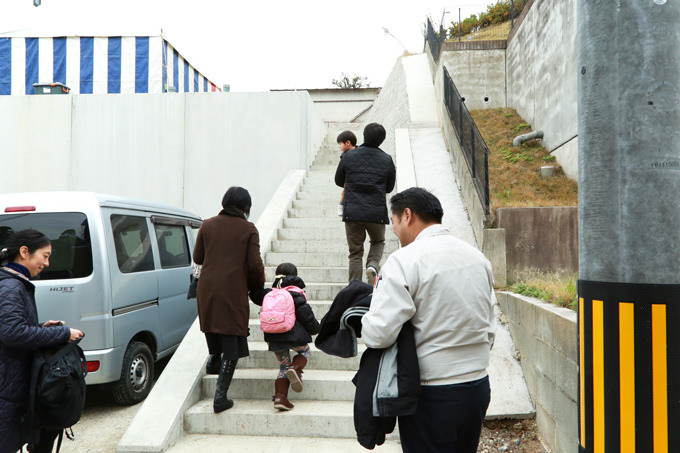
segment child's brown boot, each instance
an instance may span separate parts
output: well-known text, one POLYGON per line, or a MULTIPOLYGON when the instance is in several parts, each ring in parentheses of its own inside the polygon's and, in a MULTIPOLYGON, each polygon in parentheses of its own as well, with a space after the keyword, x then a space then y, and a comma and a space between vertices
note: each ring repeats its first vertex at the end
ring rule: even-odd
POLYGON ((294 408, 294 405, 288 401, 287 397, 288 393, 289 383, 288 379, 284 378, 277 378, 275 381, 275 395, 273 396, 274 406, 276 409, 288 411, 294 408))
POLYGON ((303 385, 301 377, 303 370, 307 363, 307 359, 303 355, 299 354, 294 357, 290 368, 286 371, 286 375, 290 383, 291 388, 296 392, 301 392, 303 389, 303 385))

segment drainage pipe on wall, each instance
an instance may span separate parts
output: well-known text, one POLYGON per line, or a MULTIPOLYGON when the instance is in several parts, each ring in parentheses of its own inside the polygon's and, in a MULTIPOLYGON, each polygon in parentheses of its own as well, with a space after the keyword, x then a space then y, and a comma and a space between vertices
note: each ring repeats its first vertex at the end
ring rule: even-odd
POLYGON ((526 134, 520 135, 514 138, 512 143, 514 147, 518 147, 523 143, 529 140, 541 138, 543 138, 543 131, 538 130, 540 131, 533 131, 526 134))

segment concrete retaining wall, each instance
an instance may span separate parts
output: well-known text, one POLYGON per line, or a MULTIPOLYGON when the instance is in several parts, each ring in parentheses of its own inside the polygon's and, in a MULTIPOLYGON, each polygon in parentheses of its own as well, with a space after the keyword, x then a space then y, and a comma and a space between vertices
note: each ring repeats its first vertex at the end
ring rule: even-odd
POLYGON ((223 194, 229 186, 240 185, 248 189, 253 199, 252 218, 257 218, 288 171, 292 169, 306 170, 310 165, 325 136, 327 127, 307 92, 270 92, 266 93, 224 93, 47 96, 5 97, 0 98, 0 135, 3 141, 4 168, 8 169, 2 191, 74 190, 95 191, 145 199, 185 208, 206 218, 217 214, 223 194), (22 169, 40 177, 27 177, 22 169))
POLYGON ((445 51, 441 54, 439 72, 436 79, 437 97, 443 100, 443 71, 442 66, 447 68, 461 96, 465 98, 465 104, 469 110, 505 107, 507 103, 506 94, 506 49, 484 49, 478 50, 445 51))
POLYGON ((435 83, 437 98, 440 102, 443 98, 443 67, 447 68, 469 110, 488 108, 512 107, 536 130, 544 130, 543 144, 548 151, 554 154, 568 176, 574 180, 578 180, 577 79, 579 69, 576 36, 576 0, 535 0, 529 2, 519 23, 512 32, 507 42, 507 48, 497 41, 467 42, 446 42, 436 69, 435 83))
POLYGON ((396 62, 373 106, 366 117, 365 123, 376 122, 380 123, 385 127, 387 134, 385 141, 381 147, 386 152, 394 158, 395 154, 395 130, 399 128, 408 128, 410 124, 409 107, 409 103, 406 84, 406 75, 402 61, 404 57, 400 57, 396 62))
POLYGON ((497 297, 520 358, 520 362, 529 391, 535 404, 537 424, 543 440, 553 452, 560 453, 578 452, 578 337, 576 313, 568 309, 541 302, 535 299, 506 292, 498 292, 497 297))
POLYGON ((538 270, 545 272, 565 273, 572 274, 578 272, 578 207, 541 207, 537 208, 504 208, 498 209, 498 227, 505 230, 507 279, 511 282, 517 281, 517 277, 524 272, 538 270))
POLYGON ((567 175, 573 179, 578 179, 577 155, 578 151, 577 138, 577 88, 578 66, 576 8, 576 0, 536 0, 525 8, 525 16, 508 41, 507 52, 507 105, 514 108, 536 130, 544 130, 543 144, 550 152, 554 152, 567 175))

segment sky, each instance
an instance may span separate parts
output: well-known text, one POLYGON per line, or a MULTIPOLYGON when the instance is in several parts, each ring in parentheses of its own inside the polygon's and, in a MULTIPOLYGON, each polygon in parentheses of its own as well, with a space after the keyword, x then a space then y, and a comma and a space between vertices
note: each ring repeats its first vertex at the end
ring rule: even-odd
POLYGON ((411 0, 346 0, 338 1, 316 0, 244 0, 236 2, 232 0, 42 0, 42 6, 34 7, 33 0, 1 0, 0 33, 25 29, 48 31, 51 36, 95 36, 99 33, 114 36, 145 35, 162 30, 170 42, 189 62, 218 86, 229 84, 232 91, 267 91, 273 89, 296 89, 333 88, 332 81, 345 74, 366 77, 371 87, 382 87, 397 60, 405 52, 422 53, 424 23, 429 15, 437 28, 444 14, 445 27, 458 20, 459 8, 462 19, 484 11, 497 0, 411 0))

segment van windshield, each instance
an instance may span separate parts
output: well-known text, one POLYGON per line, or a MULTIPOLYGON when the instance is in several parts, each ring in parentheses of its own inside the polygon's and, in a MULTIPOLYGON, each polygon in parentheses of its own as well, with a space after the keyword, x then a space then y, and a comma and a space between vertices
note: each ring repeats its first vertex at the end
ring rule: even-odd
POLYGON ((47 280, 79 278, 91 275, 93 268, 92 250, 88 222, 85 214, 76 212, 44 213, 23 213, 0 215, 0 249, 4 247, 5 242, 12 233, 28 228, 36 229, 46 235, 52 243, 52 254, 50 258, 50 266, 33 279, 47 280))

